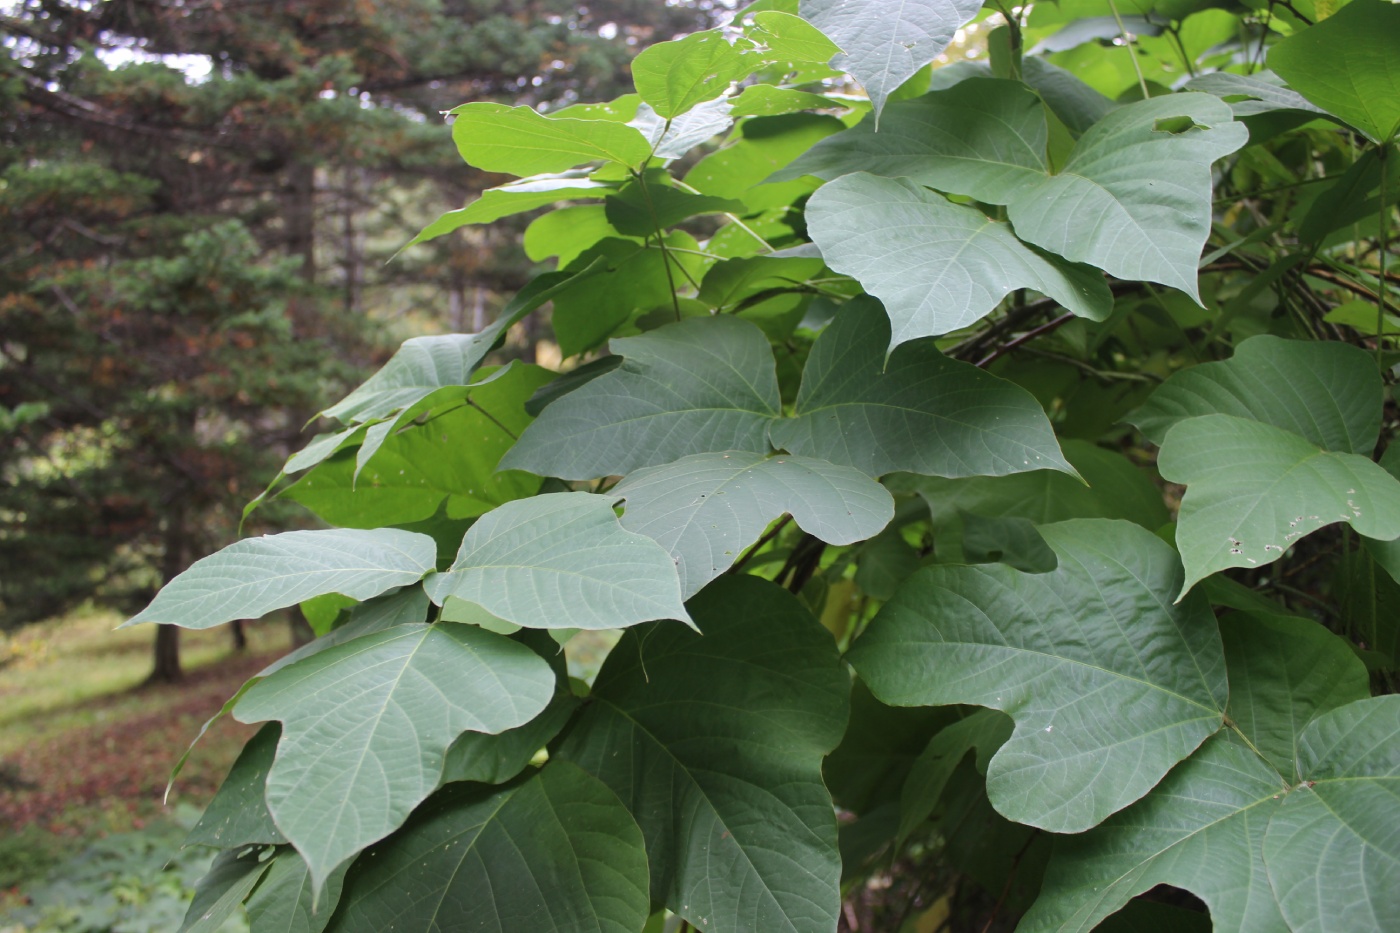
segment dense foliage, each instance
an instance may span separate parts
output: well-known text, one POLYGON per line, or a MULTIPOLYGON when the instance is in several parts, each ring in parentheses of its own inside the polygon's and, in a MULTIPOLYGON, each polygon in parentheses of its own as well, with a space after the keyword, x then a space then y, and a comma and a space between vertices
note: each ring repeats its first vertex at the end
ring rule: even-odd
POLYGON ((270 494, 300 502, 335 528, 246 539, 193 565, 132 620, 202 628, 312 600, 327 620, 320 638, 261 673, 227 707, 242 722, 263 722, 190 840, 223 849, 184 926, 206 931, 244 901, 256 930, 757 931, 918 928, 1068 930, 1198 927, 1237 931, 1383 931, 1400 915, 1399 460, 1390 395, 1396 359, 1389 238, 1400 114, 1400 5, 1067 0, 1028 11, 959 0, 758 2, 727 27, 652 46, 633 61, 634 96, 551 112, 479 101, 452 110, 459 153, 477 169, 519 176, 431 225, 421 238, 565 201, 526 230, 530 256, 556 259, 481 333, 416 338, 325 416, 338 425, 290 459, 270 494), (486 365, 508 327, 548 302, 564 366, 486 365), (592 683, 570 678, 560 646, 585 629, 623 632, 592 683), (934 68, 959 32, 977 36, 965 61, 934 68))

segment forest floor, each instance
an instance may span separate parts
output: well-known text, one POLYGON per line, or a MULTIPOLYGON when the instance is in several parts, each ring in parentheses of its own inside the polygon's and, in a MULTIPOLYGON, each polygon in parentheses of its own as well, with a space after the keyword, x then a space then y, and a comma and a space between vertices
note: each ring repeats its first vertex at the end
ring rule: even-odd
POLYGON ((227 630, 183 633, 184 682, 167 686, 142 686, 150 667, 152 627, 113 632, 121 617, 103 611, 84 611, 63 619, 33 625, 0 639, 0 892, 37 878, 58 861, 98 837, 145 828, 150 823, 171 819, 175 805, 205 806, 253 729, 224 716, 199 743, 171 793, 168 805, 162 800, 170 770, 207 720, 214 716, 246 679, 289 647, 288 627, 279 624, 247 625, 249 649, 235 653, 227 630))

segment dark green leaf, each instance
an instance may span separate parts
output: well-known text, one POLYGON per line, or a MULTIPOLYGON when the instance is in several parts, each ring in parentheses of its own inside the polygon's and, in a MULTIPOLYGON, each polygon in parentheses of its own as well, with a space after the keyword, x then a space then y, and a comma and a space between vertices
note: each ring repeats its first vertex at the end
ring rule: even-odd
POLYGON ((766 338, 754 324, 727 316, 688 319, 638 336, 613 340, 611 350, 625 358, 621 367, 590 382, 548 406, 499 465, 506 469, 524 469, 542 475, 577 480, 625 474, 642 467, 668 463, 694 453, 734 450, 768 453, 766 427, 780 410, 775 365, 766 338))
POLYGON ((224 851, 218 856, 206 875, 197 883, 194 898, 185 915, 179 933, 216 933, 233 914, 267 870, 269 863, 260 859, 263 846, 250 846, 224 851))
POLYGON ((359 858, 346 881, 346 895, 329 928, 340 933, 398 930, 437 933, 472 930, 530 933, 636 933, 647 919, 647 865, 642 833, 608 787, 568 763, 553 764, 504 788, 457 783, 437 793, 400 832, 359 858))
POLYGON ((752 576, 728 576, 703 591, 689 604, 704 636, 668 624, 628 632, 609 656, 595 683, 590 705, 556 753, 598 776, 619 795, 642 827, 652 868, 652 900, 712 932, 834 930, 840 901, 835 816, 820 775, 821 760, 840 740, 848 708, 849 678, 841 667, 829 634, 786 591, 752 576))
POLYGON ((956 768, 964 758, 975 751, 980 761, 986 762, 998 748, 1005 743, 1012 733, 1012 719, 994 710, 981 710, 946 727, 933 737, 913 764, 902 790, 900 806, 901 812, 898 838, 903 841, 932 814, 956 768))
POLYGON ((747 210, 742 202, 692 193, 658 182, 649 183, 631 182, 606 200, 606 216, 612 227, 624 235, 642 237, 654 236, 688 218, 702 214, 734 212, 742 213, 747 210))
POLYGON ((266 776, 272 765, 281 732, 280 724, 273 722, 265 725, 247 742, 215 795, 185 841, 186 845, 203 845, 229 849, 251 844, 284 844, 287 840, 273 822, 265 802, 266 776))
POLYGON ((1209 414, 1223 414, 1252 419, 1300 435, 1318 446, 1333 451, 1369 455, 1376 446, 1380 428, 1383 384, 1371 356, 1361 349, 1337 342, 1286 340, 1262 334, 1241 342, 1230 360, 1193 366, 1176 374, 1154 391, 1148 402, 1127 417, 1151 440, 1161 446, 1169 428, 1183 419, 1209 414))
POLYGON ((246 903, 250 933, 321 933, 327 926, 339 900, 348 864, 334 871, 328 879, 318 901, 315 897, 310 870, 299 854, 291 847, 280 848, 272 860, 265 876, 246 903))
POLYGON ((877 304, 869 300, 849 303, 821 335, 807 360, 794 418, 774 422, 769 434, 774 445, 797 455, 815 457, 877 475, 899 470, 949 477, 1008 474, 1044 469, 1074 470, 1064 461, 1045 413, 1028 392, 966 364, 943 357, 930 339, 901 345, 884 361, 890 333, 888 320, 877 304))

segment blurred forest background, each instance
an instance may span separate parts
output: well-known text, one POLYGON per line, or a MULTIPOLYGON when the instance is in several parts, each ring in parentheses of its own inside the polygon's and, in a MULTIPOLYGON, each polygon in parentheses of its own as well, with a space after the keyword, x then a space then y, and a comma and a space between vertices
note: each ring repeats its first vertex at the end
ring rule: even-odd
MULTIPOLYGON (((613 97, 630 88, 628 60, 648 44, 709 26, 730 10, 719 0, 215 0, 0 0, 0 728, 0 930, 5 927, 3 898, 67 850, 53 839, 142 826, 170 759, 287 629, 188 634, 183 653, 174 626, 111 635, 109 629, 188 564, 236 539, 241 510, 315 430, 306 421, 372 372, 408 336, 453 330, 478 331, 532 272, 519 240, 531 214, 457 232, 393 256, 428 222, 504 179, 464 167, 440 113, 468 100, 497 100, 549 109, 613 97), (116 818, 102 801, 115 796, 143 801, 116 818)), ((203 865, 159 872, 168 849, 136 836, 86 856, 105 898, 98 921, 54 920, 54 929, 103 929, 125 915, 123 929, 163 929, 139 860, 176 893, 203 865), (127 870, 128 890, 111 880, 127 870)), ((211 792, 244 736, 233 731, 207 751, 207 772, 193 767, 185 793, 211 792)), ((255 513, 244 533, 274 532, 306 523, 305 511, 273 503, 255 513)), ((507 352, 531 359, 548 330, 529 319, 511 335, 507 352)))

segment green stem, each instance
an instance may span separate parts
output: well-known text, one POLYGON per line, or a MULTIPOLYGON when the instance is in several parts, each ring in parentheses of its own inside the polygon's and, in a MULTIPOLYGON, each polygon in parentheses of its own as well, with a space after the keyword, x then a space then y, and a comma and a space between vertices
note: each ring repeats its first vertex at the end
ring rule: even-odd
POLYGON ((1145 79, 1133 47, 1134 42, 1130 39, 1114 0, 1108 0, 1108 5, 1118 27, 1138 80, 1144 101, 1150 97, 1145 79))
POLYGON ((1384 143, 1379 153, 1380 171, 1380 203, 1378 240, 1377 319, 1375 352, 1378 366, 1383 367, 1383 349, 1388 300, 1387 263, 1389 244, 1388 240, 1389 216, 1391 206, 1388 197, 1388 186, 1387 182, 1388 170, 1387 159, 1390 149, 1389 143, 1384 143))
POLYGON ((665 240, 664 234, 661 230, 652 199, 643 173, 634 172, 633 174, 645 197, 648 209, 653 221, 657 245, 661 252, 676 321, 680 321, 682 317, 674 276, 671 266, 672 261, 665 240))

